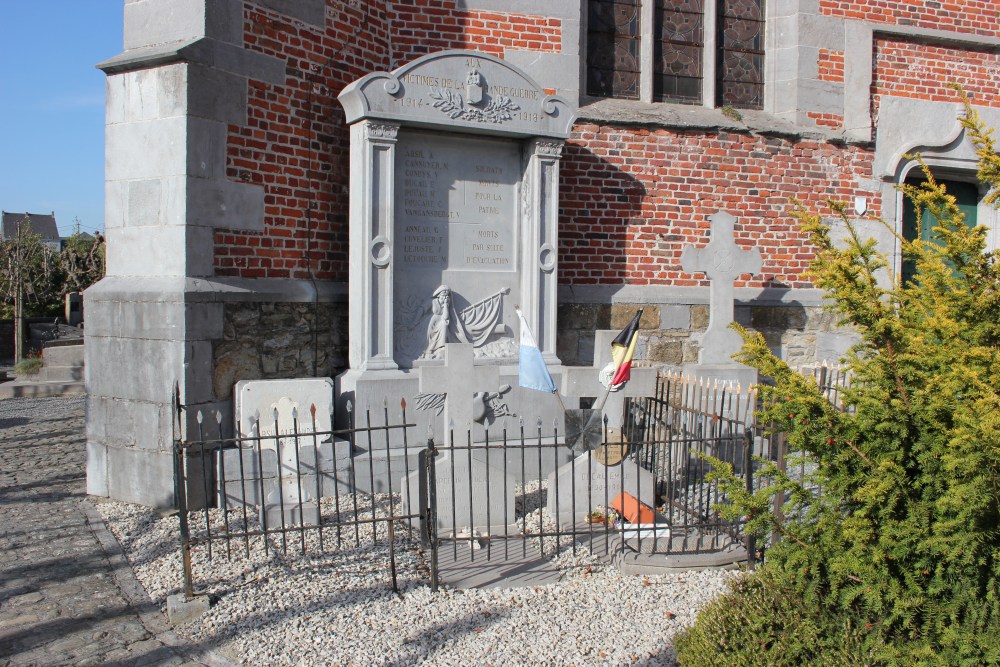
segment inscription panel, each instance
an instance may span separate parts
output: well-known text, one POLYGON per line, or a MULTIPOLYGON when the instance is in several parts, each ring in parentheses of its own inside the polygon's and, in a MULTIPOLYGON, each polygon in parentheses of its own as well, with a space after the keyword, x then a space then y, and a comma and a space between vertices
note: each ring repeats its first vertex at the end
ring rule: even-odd
POLYGON ((397 270, 459 270, 512 272, 516 270, 515 230, 520 162, 520 147, 513 141, 463 138, 458 139, 420 132, 403 132, 397 146, 395 212, 395 239, 397 270))

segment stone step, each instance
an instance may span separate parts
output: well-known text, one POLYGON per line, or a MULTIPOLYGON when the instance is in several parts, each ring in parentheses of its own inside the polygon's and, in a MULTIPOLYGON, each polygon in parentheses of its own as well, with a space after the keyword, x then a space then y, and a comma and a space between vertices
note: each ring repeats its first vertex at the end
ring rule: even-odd
POLYGON ((43 382, 23 380, 15 380, 0 384, 0 399, 13 398, 39 398, 75 395, 81 395, 86 393, 84 382, 43 382))

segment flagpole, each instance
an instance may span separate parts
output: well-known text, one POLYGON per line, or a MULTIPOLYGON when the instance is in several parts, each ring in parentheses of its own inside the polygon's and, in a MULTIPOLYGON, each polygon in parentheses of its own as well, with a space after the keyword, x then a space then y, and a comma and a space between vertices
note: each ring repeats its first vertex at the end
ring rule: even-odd
POLYGON ((556 397, 564 413, 566 413, 567 409, 559 392, 557 388, 553 393, 556 397))

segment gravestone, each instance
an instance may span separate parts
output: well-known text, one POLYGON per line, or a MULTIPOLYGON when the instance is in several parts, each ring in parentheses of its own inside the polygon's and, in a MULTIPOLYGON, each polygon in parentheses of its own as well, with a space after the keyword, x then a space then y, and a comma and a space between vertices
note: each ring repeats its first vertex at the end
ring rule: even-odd
MULTIPOLYGON (((372 73, 347 86, 339 97, 351 131, 349 369, 336 379, 336 425, 347 426, 347 402, 358 407, 407 404, 406 421, 416 425, 411 432, 445 434, 447 422, 437 402, 417 399, 426 380, 445 367, 445 347, 452 342, 471 346, 474 368, 493 367, 498 374, 498 382, 476 386, 488 408, 482 420, 472 420, 473 440, 482 441, 490 428, 497 430, 514 414, 551 424, 563 415, 557 397, 518 388, 515 306, 519 305, 537 338, 544 359, 557 382, 564 370, 556 356, 556 286, 559 162, 576 112, 564 100, 546 93, 530 77, 502 59, 472 51, 447 51, 423 56, 393 71, 372 73)), ((355 460, 361 471, 370 466, 377 490, 387 490, 386 471, 403 469, 402 432, 391 432, 389 452, 355 460)), ((415 448, 408 465, 415 470, 415 448)))
POLYGON ((709 324, 701 339, 698 364, 685 367, 685 371, 697 377, 740 383, 747 386, 756 382, 757 374, 754 369, 734 361, 731 356, 741 348, 742 338, 728 326, 734 321, 734 282, 740 275, 759 273, 763 263, 759 249, 745 250, 735 243, 735 217, 725 212, 719 212, 709 217, 711 224, 709 244, 702 247, 687 246, 683 249, 681 257, 682 268, 689 273, 704 272, 710 281, 709 310, 709 324))
POLYGON ((443 402, 442 413, 445 429, 442 433, 444 446, 449 444, 449 431, 454 430, 457 438, 471 429, 477 417, 477 408, 484 412, 487 407, 481 397, 499 386, 499 372, 496 366, 475 366, 474 361, 474 347, 467 343, 448 343, 443 346, 444 365, 423 368, 419 380, 421 396, 433 395, 442 397, 443 402), (479 405, 475 404, 478 396, 479 405))
POLYGON ((656 507, 656 488, 653 474, 630 459, 609 459, 603 464, 592 452, 581 454, 548 475, 546 508, 551 515, 557 517, 561 528, 584 524, 589 514, 599 506, 609 507, 612 501, 622 492, 628 493, 651 507, 656 507))
POLYGON ((217 482, 220 507, 232 509, 243 504, 261 506, 261 523, 269 528, 307 524, 316 525, 319 521, 319 499, 350 490, 347 484, 351 445, 344 440, 337 441, 328 433, 332 430, 333 384, 331 378, 305 378, 307 379, 242 381, 236 384, 234 404, 237 434, 247 439, 239 449, 224 449, 216 453, 217 482))
MULTIPOLYGON (((446 430, 441 439, 441 454, 435 461, 435 482, 437 502, 437 528, 440 536, 454 535, 466 531, 487 535, 497 531, 504 532, 504 527, 514 522, 514 503, 515 477, 489 461, 490 448, 470 448, 466 435, 476 419, 477 408, 484 405, 482 387, 495 387, 499 373, 496 367, 475 365, 473 346, 468 343, 449 343, 444 346, 443 355, 445 365, 426 369, 419 379, 422 396, 433 394, 441 397, 446 430)), ((417 470, 403 477, 401 483, 404 511, 410 512, 409 503, 417 497, 425 501, 428 492, 423 471, 417 470)))

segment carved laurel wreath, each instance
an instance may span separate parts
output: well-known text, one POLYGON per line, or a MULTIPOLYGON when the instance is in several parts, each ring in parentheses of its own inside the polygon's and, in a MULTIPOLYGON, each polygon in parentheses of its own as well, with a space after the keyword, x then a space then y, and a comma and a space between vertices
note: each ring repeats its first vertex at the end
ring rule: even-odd
POLYGON ((432 88, 429 95, 434 101, 433 107, 438 108, 453 119, 460 119, 475 122, 482 122, 499 123, 512 119, 511 112, 520 110, 519 106, 513 102, 511 98, 502 95, 494 97, 485 108, 466 107, 464 99, 461 94, 453 90, 432 88))

